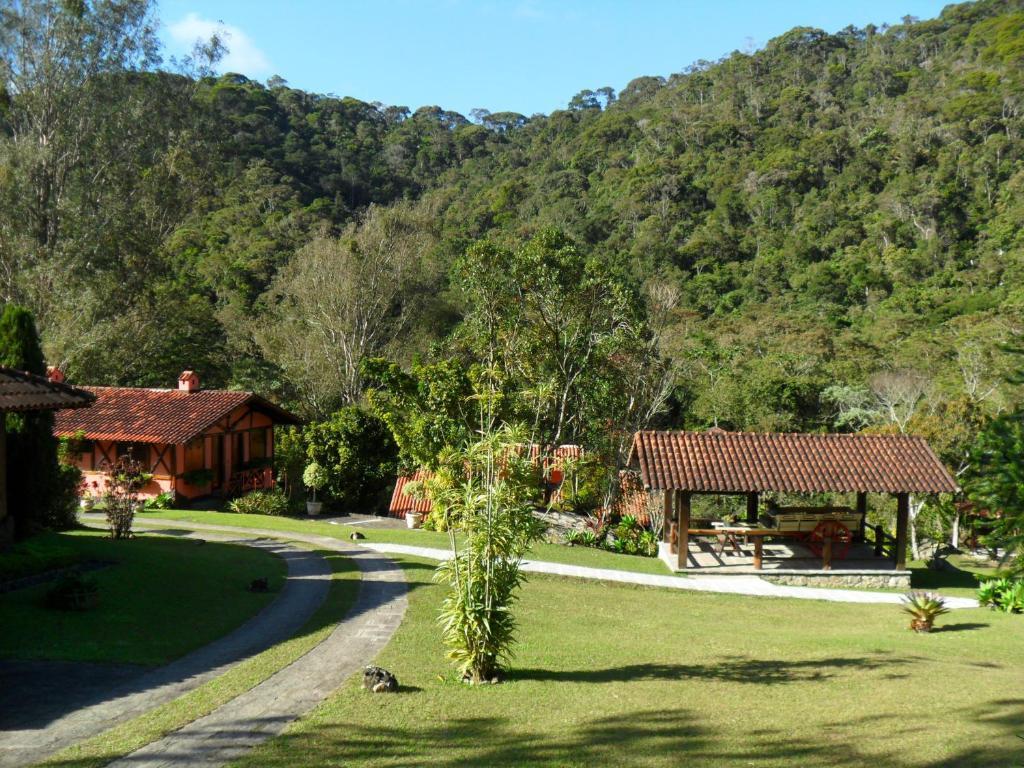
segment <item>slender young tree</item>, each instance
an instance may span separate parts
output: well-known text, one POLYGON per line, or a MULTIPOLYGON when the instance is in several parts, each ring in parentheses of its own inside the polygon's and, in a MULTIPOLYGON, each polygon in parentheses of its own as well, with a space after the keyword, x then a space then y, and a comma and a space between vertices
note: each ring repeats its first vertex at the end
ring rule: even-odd
POLYGON ((496 682, 512 654, 516 625, 513 609, 522 581, 521 563, 531 543, 541 534, 541 527, 534 515, 531 502, 537 489, 528 449, 523 451, 527 441, 525 429, 494 424, 494 389, 480 396, 480 430, 477 440, 444 456, 441 467, 427 487, 435 515, 448 531, 452 557, 439 566, 435 577, 449 586, 439 617, 449 658, 457 664, 464 681, 472 683, 496 682))

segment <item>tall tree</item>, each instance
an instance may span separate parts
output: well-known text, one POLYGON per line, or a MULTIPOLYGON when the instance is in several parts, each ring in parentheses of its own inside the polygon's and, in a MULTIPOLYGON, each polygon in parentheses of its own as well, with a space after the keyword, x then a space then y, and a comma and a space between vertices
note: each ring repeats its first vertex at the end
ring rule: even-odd
MULTIPOLYGON (((58 445, 53 433, 53 416, 50 410, 20 414, 6 414, 7 444, 8 507, 13 516, 16 536, 23 537, 41 527, 66 527, 74 522, 75 485, 77 480, 77 471, 65 473, 58 461, 58 445)), ((45 375, 45 366, 37 332, 30 313, 22 307, 8 303, 0 313, 0 365, 40 375, 45 375)))
POLYGON ((413 320, 430 284, 429 252, 435 242, 428 223, 405 206, 388 209, 372 207, 358 225, 351 225, 341 237, 317 237, 300 251, 274 282, 267 298, 271 308, 256 331, 256 338, 266 358, 280 367, 292 381, 308 413, 323 416, 339 405, 355 404, 361 399, 364 387, 361 361, 392 349, 413 320))

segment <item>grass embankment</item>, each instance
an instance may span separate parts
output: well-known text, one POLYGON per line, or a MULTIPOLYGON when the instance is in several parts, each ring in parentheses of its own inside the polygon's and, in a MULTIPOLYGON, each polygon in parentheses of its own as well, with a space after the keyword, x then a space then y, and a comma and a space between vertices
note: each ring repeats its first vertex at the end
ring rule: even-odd
POLYGON ((895 607, 755 598, 662 590, 531 576, 519 604, 520 640, 509 681, 497 686, 469 687, 457 682, 444 656, 436 621, 442 588, 431 583, 432 564, 401 558, 413 585, 406 619, 377 662, 395 672, 404 689, 398 695, 373 695, 360 690, 358 675, 310 715, 239 763, 247 768, 300 768, 326 765, 549 766, 710 766, 733 765, 780 766, 1008 766, 1024 762, 1024 699, 1024 618, 981 610, 961 611, 939 619, 942 630, 919 636, 907 630, 907 617, 895 607))
POLYGON ((331 565, 333 577, 327 598, 306 624, 294 637, 234 666, 230 670, 181 697, 59 753, 39 764, 48 768, 98 768, 155 741, 203 716, 262 682, 312 649, 328 636, 354 603, 358 591, 359 571, 351 560, 334 551, 317 551, 331 565))
MULTIPOLYGON (((284 532, 296 532, 347 539, 355 529, 361 532, 367 541, 446 549, 449 545, 447 534, 429 531, 369 526, 340 525, 309 519, 236 514, 223 512, 180 510, 164 510, 140 515, 137 519, 144 522, 147 516, 201 523, 266 529, 284 532)), ((593 548, 573 547, 552 543, 536 543, 528 556, 533 560, 640 573, 670 575, 669 571, 659 559, 618 554, 593 548)), ((990 577, 997 571, 976 564, 968 558, 952 558, 954 568, 940 571, 929 571, 923 561, 908 563, 914 588, 935 590, 950 595, 974 597, 977 587, 977 576, 990 577)))
POLYGON ((224 635, 261 610, 275 595, 250 593, 246 588, 254 578, 269 577, 272 592, 280 588, 286 572, 284 561, 269 552, 244 546, 149 535, 115 542, 99 531, 77 531, 41 534, 25 543, 39 563, 64 564, 69 561, 108 561, 112 564, 86 574, 98 584, 99 605, 82 612, 52 610, 43 606, 44 596, 54 581, 0 595, 0 658, 43 659, 159 665, 167 662, 224 635))

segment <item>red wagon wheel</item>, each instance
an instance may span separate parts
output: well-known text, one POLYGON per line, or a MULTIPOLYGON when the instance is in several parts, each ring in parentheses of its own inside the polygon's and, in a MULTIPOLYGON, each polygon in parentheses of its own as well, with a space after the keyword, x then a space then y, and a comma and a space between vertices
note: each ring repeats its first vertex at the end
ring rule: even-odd
POLYGON ((808 545, 815 557, 822 557, 826 539, 831 539, 832 547, 831 551, 834 558, 841 559, 845 558, 852 540, 852 534, 849 528, 841 522, 834 520, 825 520, 818 523, 816 527, 812 530, 808 538, 808 545))

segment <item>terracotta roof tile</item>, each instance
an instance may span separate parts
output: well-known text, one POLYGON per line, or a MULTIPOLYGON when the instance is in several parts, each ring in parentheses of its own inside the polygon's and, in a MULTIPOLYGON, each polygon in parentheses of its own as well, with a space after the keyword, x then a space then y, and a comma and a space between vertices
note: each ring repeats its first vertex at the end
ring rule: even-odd
POLYGON ((83 432, 86 439, 178 444, 186 442, 204 431, 237 407, 248 404, 270 413, 278 423, 293 424, 299 422, 296 417, 253 393, 221 390, 201 390, 190 392, 174 389, 149 389, 106 387, 83 387, 97 399, 92 407, 83 411, 57 413, 55 431, 58 436, 71 436, 83 432))
POLYGON ((671 489, 699 492, 744 493, 765 491, 802 492, 952 493, 959 489, 954 480, 922 437, 893 435, 733 433, 713 430, 706 432, 679 432, 645 431, 635 434, 629 464, 639 469, 645 487, 658 490, 671 489))
MULTIPOLYGON (((428 515, 432 508, 430 499, 416 499, 404 493, 408 483, 415 481, 420 482, 430 479, 433 475, 432 471, 420 468, 411 475, 401 475, 397 477, 396 483, 388 509, 390 516, 404 518, 407 512, 414 511, 428 515)), ((565 459, 578 459, 584 454, 581 447, 577 445, 562 445, 555 448, 551 453, 549 457, 545 457, 545 474, 551 468, 560 466, 565 459)), ((532 443, 529 447, 529 454, 531 461, 536 462, 540 455, 540 446, 532 443)), ((557 501, 561 496, 561 486, 552 494, 552 501, 557 501)))
POLYGON ((397 479, 389 507, 389 514, 394 517, 404 518, 407 512, 418 512, 428 515, 432 508, 430 500, 425 498, 417 499, 405 493, 406 486, 412 481, 421 482, 432 477, 433 473, 425 469, 419 469, 411 475, 400 475, 397 479))
POLYGON ((0 413, 83 408, 90 406, 95 398, 89 392, 60 383, 50 381, 40 376, 0 366, 0 413))

